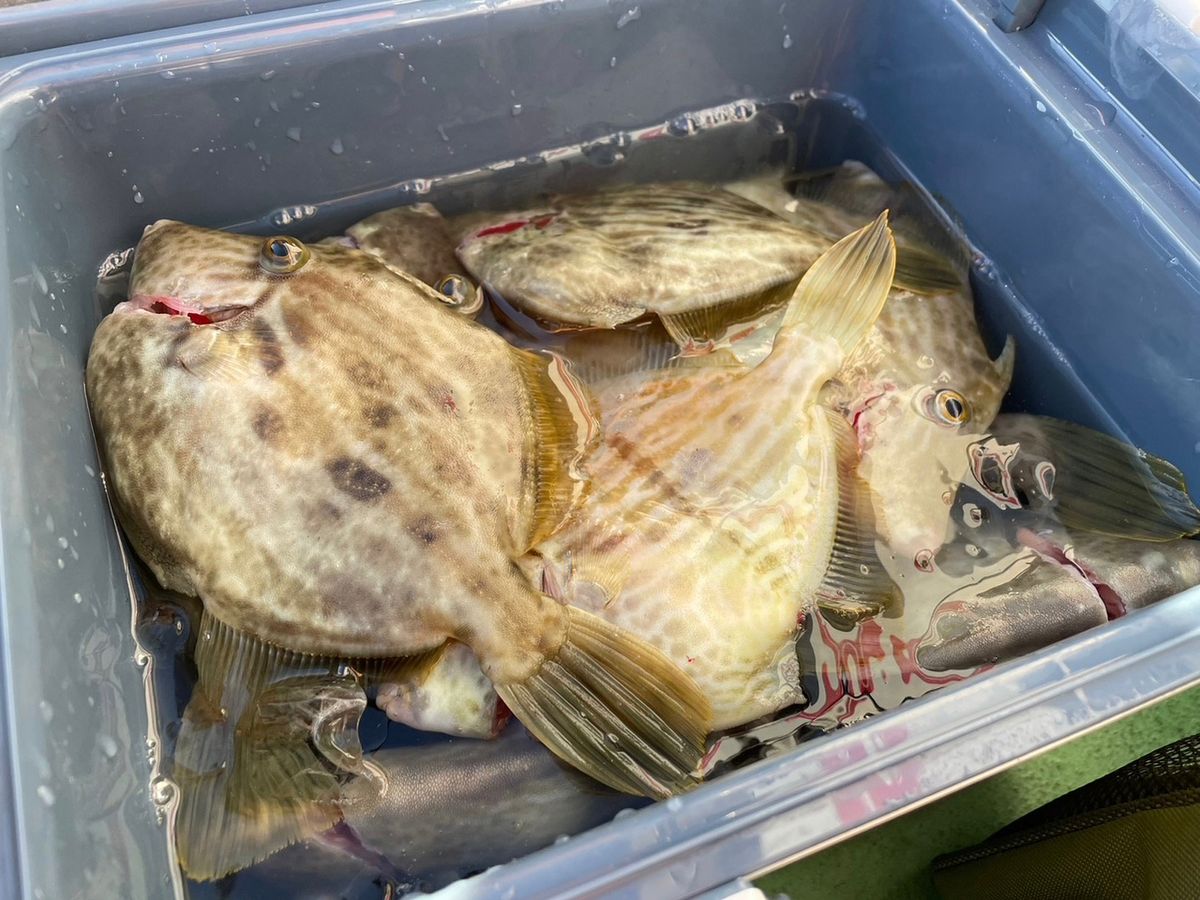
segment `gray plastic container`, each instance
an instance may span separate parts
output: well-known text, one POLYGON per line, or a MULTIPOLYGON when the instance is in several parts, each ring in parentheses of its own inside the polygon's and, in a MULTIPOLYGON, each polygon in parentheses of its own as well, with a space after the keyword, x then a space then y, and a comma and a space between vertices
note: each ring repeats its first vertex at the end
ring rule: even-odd
MULTIPOLYGON (((427 0, 311 5, 11 58, 0 80, 0 422, 0 663, 0 891, 26 897, 167 896, 179 885, 156 800, 158 728, 147 699, 152 680, 130 632, 130 587, 100 480, 83 399, 82 370, 92 332, 104 310, 93 293, 98 263, 159 217, 309 235, 341 227, 365 212, 424 196, 432 176, 464 172, 463 183, 539 180, 555 147, 580 179, 619 177, 627 164, 645 175, 760 160, 780 120, 758 104, 796 103, 799 158, 815 165, 873 153, 938 196, 982 254, 975 284, 988 337, 1014 332, 1020 344, 1014 404, 1119 432, 1177 463, 1200 484, 1200 210, 1194 132, 1154 138, 1128 110, 1101 54, 1091 69, 1081 41, 1103 47, 1106 4, 1050 2, 1028 30, 1009 35, 992 23, 997 10, 978 0, 918 0, 889 4, 841 0, 455 2, 427 0), (654 156, 633 150, 659 139, 654 156)), ((1200 680, 1200 591, 1196 590, 770 760, 448 889, 451 896, 695 895, 783 864, 1200 680)), ((1168 73, 1170 100, 1196 114, 1194 93, 1168 73)))

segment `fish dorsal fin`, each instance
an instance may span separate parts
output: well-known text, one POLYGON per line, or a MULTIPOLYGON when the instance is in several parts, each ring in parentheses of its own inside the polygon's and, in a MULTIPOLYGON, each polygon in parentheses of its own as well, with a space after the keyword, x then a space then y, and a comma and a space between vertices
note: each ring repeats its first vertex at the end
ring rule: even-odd
POLYGON ((896 258, 895 246, 888 224, 888 215, 885 210, 871 223, 843 238, 821 256, 802 278, 784 318, 777 341, 798 330, 810 336, 832 336, 848 355, 870 329, 880 314, 891 288, 896 258))
POLYGON ((839 628, 848 629, 864 619, 881 613, 898 614, 902 596, 878 557, 873 506, 869 488, 857 473, 859 456, 854 433, 844 418, 835 412, 823 409, 835 442, 838 501, 835 534, 829 561, 817 593, 816 605, 828 622, 839 628))
POLYGON ((1005 445, 1019 445, 1011 470, 1016 498, 1023 506, 1047 511, 1069 528, 1135 540, 1166 541, 1200 533, 1200 511, 1189 496, 1184 476, 1173 464, 1116 438, 1073 423, 1029 414, 1002 414, 992 423, 991 434, 1005 445))
POLYGON ((526 389, 532 426, 528 444, 530 462, 528 496, 532 498, 532 505, 522 533, 513 536, 518 553, 522 553, 546 538, 557 529, 582 496, 586 483, 580 465, 598 436, 599 428, 591 398, 586 388, 572 372, 564 358, 555 354, 513 350, 517 371, 526 389))
MULTIPOLYGON (((332 658, 307 655, 278 648, 231 628, 206 611, 202 616, 195 655, 199 677, 183 718, 175 751, 173 776, 180 792, 174 830, 181 864, 189 876, 197 880, 215 879, 246 867, 299 840, 315 836, 341 821, 343 789, 360 778, 382 790, 381 776, 363 758, 356 727, 366 702, 361 676, 332 658)), ((425 664, 426 655, 409 658, 409 667, 425 664)))

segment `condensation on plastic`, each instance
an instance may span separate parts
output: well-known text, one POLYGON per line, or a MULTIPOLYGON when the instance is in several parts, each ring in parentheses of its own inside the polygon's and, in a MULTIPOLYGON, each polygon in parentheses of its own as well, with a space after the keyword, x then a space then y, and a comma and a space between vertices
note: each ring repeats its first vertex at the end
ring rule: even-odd
MULTIPOLYGON (((287 223, 303 237, 389 203, 413 199, 423 178, 525 157, 544 149, 594 141, 744 98, 786 99, 799 92, 846 96, 905 168, 951 210, 989 261, 979 277, 1008 282, 1024 303, 980 308, 986 332, 1019 335, 1016 404, 1126 434, 1200 480, 1200 354, 1200 192, 1175 151, 1146 133, 1129 109, 1040 21, 1018 35, 1003 35, 975 0, 912 0, 903 4, 809 0, 574 2, 519 0, 374 2, 302 7, 15 57, 0 78, 0 498, 1 764, 0 882, 27 897, 158 896, 171 892, 173 867, 150 789, 158 747, 129 625, 129 591, 101 484, 83 402, 82 369, 91 334, 102 312, 93 294, 97 264, 110 251, 134 244, 144 224, 165 216, 211 225, 287 223), (339 213, 308 218, 337 198, 339 213)), ((546 895, 604 890, 627 896, 691 895, 794 858, 1199 679, 1200 595, 1195 591, 854 727, 451 889, 451 893, 546 895)))

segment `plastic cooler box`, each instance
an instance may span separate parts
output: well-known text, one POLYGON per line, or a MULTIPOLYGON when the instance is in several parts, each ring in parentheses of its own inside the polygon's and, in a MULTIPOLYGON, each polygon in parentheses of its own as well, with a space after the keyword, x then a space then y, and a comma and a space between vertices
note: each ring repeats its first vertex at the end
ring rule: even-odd
MULTIPOLYGON (((105 307, 94 293, 98 263, 159 217, 307 237, 335 230, 375 209, 430 197, 492 197, 548 184, 583 186, 621 178, 724 177, 781 159, 816 167, 854 157, 923 185, 950 213, 980 254, 974 277, 981 321, 989 341, 1013 332, 1020 348, 1011 406, 1066 417, 1125 436, 1178 464, 1200 485, 1200 214, 1196 130, 1196 53, 1125 15, 1132 4, 1047 2, 1027 29, 1011 33, 1014 7, 966 0, 916 0, 885 4, 842 0, 422 2, 341 2, 279 10, 8 57, 0 74, 0 593, 0 891, 35 898, 168 895, 181 885, 153 799, 161 727, 148 700, 154 686, 131 634, 130 587, 100 479, 81 386, 87 346, 105 307)), ((454 896, 568 896, 597 893, 658 898, 727 891, 737 879, 770 870, 1200 680, 1200 591, 1194 590, 852 727, 818 739, 446 890, 454 896)))

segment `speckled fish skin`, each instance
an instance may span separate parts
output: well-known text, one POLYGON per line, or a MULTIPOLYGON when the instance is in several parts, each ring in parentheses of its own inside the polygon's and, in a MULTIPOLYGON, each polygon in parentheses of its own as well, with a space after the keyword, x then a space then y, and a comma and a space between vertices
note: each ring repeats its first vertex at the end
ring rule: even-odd
MULTIPOLYGON (((520 309, 550 326, 610 328, 650 313, 663 316, 750 299, 795 281, 832 242, 818 241, 751 202, 710 186, 688 183, 627 186, 584 195, 554 195, 535 207, 496 214, 484 221, 476 214, 465 220, 471 230, 463 236, 457 254, 471 274, 520 309)), ((453 225, 462 234, 464 222, 453 225)))
MULTIPOLYGON (((986 352, 975 318, 973 299, 967 287, 921 295, 894 286, 880 318, 837 375, 838 388, 827 393, 827 401, 844 413, 857 431, 862 458, 859 472, 873 491, 878 532, 896 555, 913 558, 923 550, 933 552, 948 538, 948 511, 955 489, 967 471, 967 447, 992 424, 1011 381, 1015 353, 1011 340, 996 361, 986 352), (940 390, 959 394, 968 409, 968 420, 958 424, 938 416, 935 401, 940 390)), ((860 226, 869 218, 808 198, 793 196, 783 185, 781 172, 729 185, 729 189, 761 204, 792 223, 830 235, 840 235, 860 226)), ((885 205, 891 189, 864 165, 848 163, 843 174, 854 188, 885 205)), ((897 243, 903 255, 904 228, 898 224, 897 243)))
POLYGON ((88 367, 89 396, 120 511, 137 550, 167 587, 201 596, 214 614, 235 628, 298 650, 356 656, 404 655, 430 649, 450 635, 470 639, 493 677, 522 678, 563 635, 559 608, 525 584, 509 560, 521 550, 533 498, 528 476, 533 435, 508 348, 498 337, 438 307, 415 282, 396 276, 365 255, 334 247, 312 247, 312 261, 292 277, 274 278, 257 273, 258 239, 164 223, 152 227, 140 243, 131 286, 133 298, 160 296, 253 307, 244 317, 199 328, 182 316, 165 316, 127 307, 106 318, 97 330, 88 367))
POLYGON ((346 235, 355 246, 380 258, 432 287, 447 275, 467 276, 455 253, 455 244, 445 220, 432 204, 418 203, 413 205, 385 210, 368 217, 347 229, 346 235))

